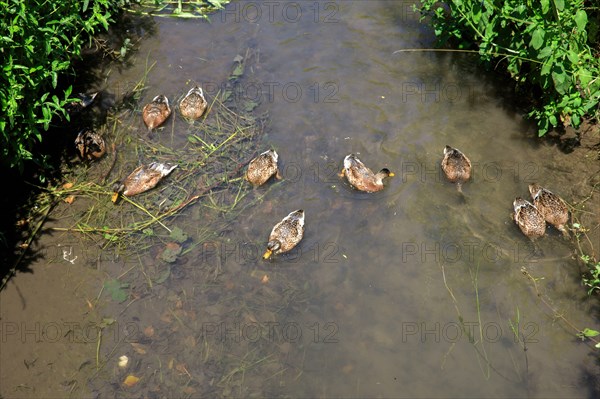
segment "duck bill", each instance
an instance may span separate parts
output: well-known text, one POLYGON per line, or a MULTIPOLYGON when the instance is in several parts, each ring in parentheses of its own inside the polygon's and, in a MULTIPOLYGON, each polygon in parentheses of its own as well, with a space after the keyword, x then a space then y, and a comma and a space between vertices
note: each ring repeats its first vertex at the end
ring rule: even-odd
POLYGON ((264 259, 266 260, 270 258, 273 252, 272 250, 268 249, 267 249, 263 256, 263 260, 264 259))
POLYGON ((389 175, 389 177, 393 177, 396 175, 392 172, 390 172, 389 175))
POLYGON ((114 203, 116 203, 119 197, 119 193, 118 192, 114 192, 112 195, 111 200, 114 203))

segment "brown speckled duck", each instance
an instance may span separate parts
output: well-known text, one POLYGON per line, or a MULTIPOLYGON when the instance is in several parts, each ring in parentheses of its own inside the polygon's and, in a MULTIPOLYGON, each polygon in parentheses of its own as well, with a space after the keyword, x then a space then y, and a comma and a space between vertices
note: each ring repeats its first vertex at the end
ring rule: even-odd
POLYGON ((274 226, 270 234, 267 249, 263 256, 263 259, 269 259, 272 254, 278 254, 287 252, 291 250, 302 240, 304 232, 304 228, 305 214, 303 210, 297 210, 292 212, 281 221, 274 226))
POLYGON ((150 131, 164 123, 171 113, 171 109, 169 105, 169 102, 167 97, 163 95, 159 95, 153 98, 151 103, 145 105, 142 111, 142 117, 144 122, 150 131))
POLYGON ((443 151, 444 157, 441 163, 441 167, 449 181, 456 184, 458 191, 462 193, 462 184, 469 180, 471 175, 471 161, 459 150, 446 145, 443 151))
POLYGON ((120 194, 127 196, 133 196, 149 190, 155 187, 163 178, 171 173, 177 166, 163 163, 154 162, 147 165, 142 165, 137 168, 120 184, 116 184, 113 188, 114 193, 111 201, 116 203, 120 194))
POLYGON ((207 108, 208 104, 203 94, 202 88, 198 86, 191 88, 185 97, 181 101, 179 107, 182 116, 188 119, 194 120, 199 118, 203 115, 207 108))
POLYGON ((75 142, 76 147, 82 160, 93 160, 101 158, 106 153, 106 145, 104 140, 101 135, 90 129, 84 129, 78 133, 75 142))
POLYGON ((372 170, 367 167, 357 158, 355 154, 348 154, 344 160, 344 167, 340 173, 340 177, 346 176, 347 179, 352 186, 361 191, 370 192, 368 193, 375 192, 382 190, 384 188, 383 179, 389 177, 393 177, 394 173, 390 172, 387 168, 382 168, 376 175, 372 170))
POLYGON ((515 222, 526 236, 533 240, 537 238, 542 237, 545 233, 546 227, 546 223, 543 216, 540 212, 534 205, 518 196, 514 201, 513 204, 514 211, 513 218, 515 222))
POLYGON ((273 150, 269 150, 262 153, 250 162, 245 177, 249 182, 255 186, 259 186, 263 184, 274 175, 277 179, 281 179, 282 177, 278 169, 278 154, 273 150))
POLYGON ((543 216, 546 221, 562 232, 563 236, 568 236, 568 232, 565 226, 568 221, 569 215, 568 208, 562 199, 550 191, 540 186, 539 184, 534 183, 529 185, 529 190, 532 197, 533 203, 535 206, 543 216))

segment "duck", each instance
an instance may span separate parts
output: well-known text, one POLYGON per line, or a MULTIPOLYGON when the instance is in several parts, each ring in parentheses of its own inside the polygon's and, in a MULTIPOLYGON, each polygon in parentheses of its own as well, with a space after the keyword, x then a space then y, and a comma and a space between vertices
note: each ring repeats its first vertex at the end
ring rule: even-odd
POLYGON ((268 181, 274 174, 276 179, 283 179, 278 169, 278 153, 274 150, 267 150, 250 161, 246 174, 245 179, 255 186, 259 186, 268 181))
POLYGON ((169 102, 167 97, 163 95, 158 95, 148 104, 143 107, 142 113, 142 117, 144 122, 150 131, 164 123, 171 113, 171 109, 169 105, 169 102))
POLYGON ((547 223, 549 223, 562 232, 563 236, 568 236, 568 232, 565 226, 569 218, 569 211, 564 201, 560 197, 536 183, 533 183, 528 186, 532 199, 534 205, 542 215, 547 223))
POLYGON ((447 178, 450 182, 455 183, 459 192, 462 192, 462 184, 469 180, 471 175, 471 162, 466 155, 459 150, 446 145, 443 151, 444 157, 441 163, 441 167, 447 178))
POLYGON ((304 232, 305 214, 304 210, 300 209, 292 212, 274 226, 270 234, 266 250, 263 256, 263 259, 268 259, 274 254, 278 254, 287 252, 291 250, 302 240, 304 232))
POLYGON ((87 160, 89 161, 101 158, 106 153, 106 146, 105 141, 101 135, 90 129, 85 129, 79 132, 75 140, 75 145, 82 160, 87 160))
POLYGON ((514 201, 513 204, 514 211, 513 216, 514 221, 519 227, 524 235, 533 240, 537 238, 541 237, 545 234, 546 224, 544 217, 538 209, 530 202, 518 196, 514 201))
POLYGON ((65 107, 68 113, 72 115, 78 113, 82 111, 93 103, 99 92, 95 92, 90 94, 84 93, 77 93, 77 97, 80 101, 75 101, 68 103, 65 107))
POLYGON ((195 120, 199 118, 203 115, 207 108, 208 104, 203 94, 202 87, 196 86, 189 90, 187 94, 181 101, 179 107, 182 116, 188 119, 195 120))
POLYGON ((141 165, 134 170, 127 178, 120 183, 115 184, 113 188, 114 193, 112 197, 112 202, 116 203, 120 194, 126 196, 133 196, 149 190, 155 187, 161 180, 172 172, 178 165, 172 165, 165 163, 153 162, 147 165, 141 165))
POLYGON ((359 160, 355 154, 348 154, 344 160, 344 167, 339 175, 341 177, 345 176, 351 185, 358 190, 371 193, 379 191, 384 188, 383 179, 389 177, 395 176, 393 172, 386 168, 382 169, 376 174, 359 160))

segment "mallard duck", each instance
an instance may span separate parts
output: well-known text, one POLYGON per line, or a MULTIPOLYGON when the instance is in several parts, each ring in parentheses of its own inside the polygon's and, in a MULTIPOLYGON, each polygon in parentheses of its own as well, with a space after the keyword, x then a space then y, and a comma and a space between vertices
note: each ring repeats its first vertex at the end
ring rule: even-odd
POLYGON ((116 184, 113 188, 114 193, 112 199, 116 204, 119 194, 126 196, 133 196, 149 190, 155 187, 161 179, 170 174, 178 165, 172 165, 154 162, 147 165, 142 165, 135 169, 123 182, 116 184))
POLYGON ((535 183, 529 185, 529 191, 532 197, 533 203, 535 206, 543 216, 546 221, 561 231, 563 235, 568 236, 568 232, 565 225, 568 221, 569 215, 567 206, 561 198, 548 190, 535 183))
POLYGON ((268 259, 273 254, 277 254, 287 252, 291 250, 302 240, 304 232, 304 228, 305 214, 303 210, 297 210, 292 212, 281 221, 274 226, 270 234, 267 249, 263 256, 263 259, 268 259))
POLYGON ((84 109, 88 107, 93 103, 99 92, 89 94, 83 93, 78 93, 77 96, 80 101, 75 101, 71 102, 65 107, 70 114, 74 114, 80 112, 84 109))
POLYGON ((198 86, 191 88, 185 97, 181 101, 179 106, 181 114, 186 118, 194 120, 200 118, 203 114, 207 108, 208 104, 203 94, 203 90, 198 86))
POLYGON ((372 170, 367 167, 357 158, 355 154, 348 154, 344 160, 344 167, 340 174, 340 178, 345 175, 351 185, 360 191, 371 192, 376 192, 381 190, 384 188, 383 179, 387 177, 393 177, 394 173, 390 172, 387 168, 382 168, 376 175, 372 170))
POLYGON ((471 173, 471 161, 459 150, 446 145, 443 151, 444 157, 441 163, 441 167, 449 181, 456 184, 459 192, 462 192, 462 184, 470 179, 471 173))
POLYGON ((143 120, 146 125, 150 131, 164 123, 166 119, 170 116, 171 112, 171 107, 170 109, 168 98, 163 95, 159 95, 153 98, 151 103, 145 105, 142 111, 143 120))
POLYGON ((513 214, 513 218, 523 233, 526 236, 533 240, 544 235, 545 234, 546 224, 543 216, 540 212, 534 205, 518 196, 513 203, 514 212, 513 214))
POLYGON ((84 129, 78 133, 77 138, 76 136, 75 144, 80 156, 84 160, 89 160, 98 159, 104 155, 106 151, 106 147, 105 142, 101 135, 92 130, 88 129, 84 129))
POLYGON ((277 179, 281 179, 282 177, 278 169, 278 154, 273 150, 269 150, 262 153, 251 161, 250 162, 245 177, 249 182, 255 186, 259 186, 263 184, 274 175, 277 179))

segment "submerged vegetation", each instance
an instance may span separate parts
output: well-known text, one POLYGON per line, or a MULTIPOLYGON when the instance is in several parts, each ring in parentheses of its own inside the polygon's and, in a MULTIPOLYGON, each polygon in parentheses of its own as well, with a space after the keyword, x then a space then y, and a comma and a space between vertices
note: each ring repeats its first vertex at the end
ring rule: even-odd
POLYGON ((477 51, 482 61, 497 68, 501 65, 519 85, 527 86, 527 91, 534 90, 528 97, 534 105, 528 114, 538 123, 538 135, 543 136, 551 127, 564 126, 578 127, 584 118, 598 119, 600 115, 600 9, 597 2, 582 0, 567 2, 560 0, 543 0, 539 2, 525 2, 521 0, 506 0, 501 2, 453 0, 443 3, 433 0, 422 0, 420 8, 422 19, 430 18, 440 45, 450 44, 466 51, 477 51))
POLYGON ((208 14, 223 9, 231 0, 186 0, 178 0, 174 1, 168 0, 137 0, 135 7, 129 8, 127 10, 136 14, 149 15, 160 17, 183 18, 199 18, 208 19, 208 14))
MULTIPOLYGON (((101 250, 111 246, 119 253, 131 251, 138 254, 160 242, 168 244, 160 259, 172 264, 182 252, 182 243, 191 244, 181 229, 167 226, 167 220, 171 221, 193 204, 200 202, 202 207, 213 211, 212 220, 206 220, 205 233, 208 237, 230 222, 249 204, 242 201, 251 186, 242 178, 242 170, 257 153, 256 145, 265 127, 266 117, 251 114, 257 105, 254 101, 235 95, 237 85, 244 74, 246 63, 254 57, 249 50, 245 56, 236 56, 233 61, 232 74, 223 91, 209 101, 207 111, 200 121, 190 123, 178 115, 172 115, 161 129, 151 135, 139 133, 140 105, 128 109, 127 103, 133 99, 139 100, 146 90, 146 76, 154 64, 147 67, 146 73, 109 113, 106 124, 98 131, 111 145, 111 150, 98 162, 74 168, 64 164, 62 174, 67 182, 38 188, 41 192, 37 201, 39 205, 38 212, 30 217, 44 219, 51 211, 53 217, 70 220, 67 227, 52 227, 56 231, 80 234, 96 243, 101 250), (133 198, 125 197, 115 205, 111 201, 113 183, 119 182, 140 164, 146 164, 154 161, 175 164, 179 167, 153 190, 133 198), (187 126, 184 141, 178 139, 183 126, 187 126)), ((183 99, 183 93, 175 102, 183 99)))

